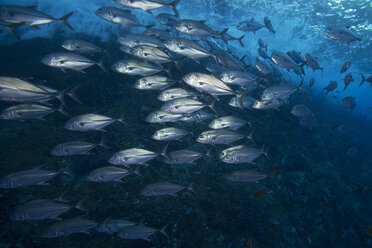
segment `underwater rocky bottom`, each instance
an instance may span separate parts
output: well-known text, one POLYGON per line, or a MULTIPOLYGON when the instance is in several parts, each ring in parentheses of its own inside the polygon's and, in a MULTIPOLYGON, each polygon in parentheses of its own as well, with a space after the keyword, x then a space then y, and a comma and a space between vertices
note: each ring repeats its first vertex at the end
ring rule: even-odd
MULTIPOLYGON (((63 128, 68 117, 55 113, 46 117, 47 121, 35 120, 25 122, 0 120, 0 176, 39 166, 57 170, 69 166, 75 176, 61 175, 49 181, 49 185, 7 190, 0 189, 0 246, 49 247, 212 247, 287 247, 372 247, 372 239, 363 231, 372 223, 371 192, 358 192, 360 187, 371 186, 372 170, 371 144, 372 138, 371 121, 355 115, 339 106, 327 106, 324 102, 317 114, 320 125, 312 129, 300 125, 297 118, 290 114, 291 107, 304 101, 305 96, 297 93, 280 111, 254 111, 229 108, 226 103, 230 99, 222 97, 215 107, 221 115, 232 114, 251 122, 256 131, 254 137, 259 146, 266 144, 270 147, 269 158, 261 157, 253 164, 228 165, 218 160, 217 155, 225 146, 217 146, 211 150, 216 159, 204 156, 193 165, 167 165, 159 157, 149 162, 149 166, 140 168, 143 178, 133 175, 126 177, 123 182, 97 183, 84 180, 84 175, 96 168, 109 165, 107 159, 116 151, 133 147, 140 147, 159 152, 165 144, 151 139, 152 132, 164 126, 146 123, 145 116, 162 105, 156 98, 159 92, 141 91, 132 87, 137 78, 125 76, 112 71, 107 74, 97 67, 88 68, 85 75, 71 70, 67 73, 42 65, 40 60, 45 54, 63 50, 60 46, 63 37, 56 37, 52 40, 34 39, 0 48, 0 75, 24 78, 61 90, 78 83, 82 84, 76 93, 84 104, 78 104, 68 98, 67 111, 71 116, 93 112, 116 118, 124 113, 128 126, 117 122, 107 128, 107 132, 72 132, 63 128), (9 216, 16 206, 34 199, 56 199, 61 195, 72 204, 84 198, 83 203, 86 213, 74 209, 60 216, 65 219, 81 215, 101 223, 107 218, 122 219, 142 223, 159 229, 167 224, 168 239, 159 233, 151 237, 152 242, 141 240, 124 240, 115 236, 91 230, 89 234, 75 234, 65 237, 51 239, 41 238, 43 231, 55 221, 12 221, 9 216), (109 149, 97 148, 88 155, 69 157, 53 157, 50 153, 51 148, 60 143, 75 140, 98 142, 104 135, 109 149), (195 193, 185 190, 174 196, 150 198, 139 195, 140 191, 145 185, 161 181, 169 181, 186 186, 194 182, 195 193), (257 183, 235 183, 227 180, 225 176, 234 170, 255 168, 271 176, 257 183), (348 155, 347 150, 356 147, 358 154, 348 155), (343 124, 348 128, 341 133, 337 128, 343 124)), ((208 121, 200 124, 182 123, 174 125, 193 132, 182 141, 170 143, 168 151, 185 148, 197 151, 207 152, 207 146, 195 143, 196 135, 208 129, 208 121)), ((123 57, 116 43, 102 43, 96 38, 95 43, 110 51, 105 63, 107 69, 115 60, 123 57)), ((184 64, 185 72, 199 70, 197 64, 184 64)), ((308 105, 317 106, 320 96, 313 96, 308 105)), ((251 128, 243 127, 239 132, 248 134, 251 128)), ((1 102, 0 110, 13 104, 1 102)), ((87 38, 80 34, 79 38, 87 38)))

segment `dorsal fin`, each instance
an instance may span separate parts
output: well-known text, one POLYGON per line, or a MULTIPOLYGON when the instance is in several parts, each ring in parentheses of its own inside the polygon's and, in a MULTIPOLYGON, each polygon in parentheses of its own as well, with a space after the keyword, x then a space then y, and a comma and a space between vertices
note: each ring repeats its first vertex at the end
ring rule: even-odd
POLYGON ((36 5, 30 5, 25 7, 29 8, 34 9, 38 6, 36 5))
POLYGON ((206 20, 199 20, 201 21, 197 21, 204 24, 205 24, 206 20))

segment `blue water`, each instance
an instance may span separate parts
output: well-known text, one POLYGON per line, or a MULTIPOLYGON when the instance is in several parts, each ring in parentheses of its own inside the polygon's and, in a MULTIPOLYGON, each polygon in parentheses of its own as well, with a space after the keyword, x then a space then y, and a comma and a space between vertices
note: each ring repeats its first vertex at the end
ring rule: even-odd
MULTIPOLYGON (((232 36, 239 37, 245 33, 236 28, 238 23, 253 18, 262 23, 265 16, 269 17, 276 31, 275 35, 264 28, 254 33, 245 34, 243 49, 236 40, 225 44, 220 40, 211 39, 223 50, 230 50, 237 58, 246 55, 245 63, 254 65, 260 37, 268 46, 268 55, 274 50, 284 51, 296 50, 314 55, 324 70, 314 72, 305 66, 304 91, 295 92, 279 110, 244 110, 227 106, 230 97, 222 96, 216 104, 218 116, 235 115, 252 123, 257 146, 269 146, 269 159, 263 156, 257 159, 255 164, 227 164, 218 159, 218 153, 230 146, 248 143, 241 140, 229 145, 212 146, 212 157, 204 156, 193 164, 181 165, 168 165, 159 157, 148 162, 149 167, 141 166, 142 178, 132 174, 120 182, 96 183, 87 181, 84 176, 94 169, 109 165, 108 160, 114 152, 134 147, 160 152, 166 143, 153 140, 151 136, 156 130, 169 126, 179 127, 192 132, 179 142, 171 142, 168 150, 188 149, 206 153, 209 147, 195 141, 200 133, 208 130, 209 120, 199 123, 151 124, 145 121, 147 115, 163 105, 156 98, 160 91, 142 91, 134 88, 132 84, 140 77, 132 77, 109 70, 118 59, 128 58, 119 49, 117 38, 128 30, 101 19, 93 13, 102 6, 121 7, 113 1, 94 0, 90 1, 36 1, 19 0, 15 1, 0 1, 1 5, 14 4, 25 6, 37 5, 37 9, 58 18, 73 10, 73 14, 68 20, 75 30, 71 31, 60 23, 41 25, 40 30, 26 26, 16 29, 23 41, 17 41, 6 28, 0 35, 0 76, 18 77, 33 83, 39 83, 61 91, 75 84, 82 84, 76 93, 84 104, 78 104, 67 97, 67 111, 71 117, 87 113, 97 113, 117 119, 124 113, 128 126, 116 122, 106 128, 108 132, 73 132, 65 129, 64 124, 70 118, 57 112, 46 117, 46 121, 38 120, 12 121, 0 120, 0 177, 16 172, 37 167, 59 170, 69 166, 74 176, 60 175, 48 182, 48 186, 33 186, 17 189, 0 189, 0 246, 25 247, 293 247, 372 247, 372 237, 366 231, 372 223, 372 191, 360 189, 372 187, 372 128, 371 83, 365 82, 360 88, 361 74, 370 76, 372 63, 372 0, 341 1, 337 0, 321 1, 238 1, 181 0, 177 8, 182 19, 205 20, 207 25, 220 31, 227 27, 232 36), (102 224, 106 218, 129 220, 159 229, 167 224, 168 238, 158 233, 150 237, 152 242, 141 240, 126 240, 90 229, 90 235, 81 233, 53 239, 41 238, 42 233, 57 220, 19 222, 9 218, 16 206, 37 199, 56 199, 62 194, 72 205, 85 197, 83 203, 86 213, 73 209, 59 217, 67 219, 81 215, 102 224), (94 66, 87 69, 85 74, 69 70, 65 73, 40 63, 41 58, 50 53, 66 51, 59 45, 67 38, 79 38, 95 44, 107 50, 109 55, 103 60, 109 74, 94 66), (51 148, 60 143, 76 140, 97 142, 104 136, 108 149, 96 148, 90 154, 70 157, 53 157, 50 153, 51 148), (169 181, 186 186, 194 182, 195 193, 183 191, 174 196, 147 198, 139 194, 145 185, 161 181, 169 181), (363 39, 350 45, 330 39, 323 34, 327 25, 348 26, 363 39), (226 175, 235 170, 256 168, 269 176, 257 183, 235 183, 227 180, 226 175), (292 106, 304 103, 314 110, 318 126, 311 129, 300 124, 299 119, 291 114, 292 106), (347 96, 356 97, 356 107, 351 111, 342 107, 340 100, 347 96), (338 88, 325 96, 323 88, 332 80, 338 81, 338 88), (351 71, 354 80, 344 92, 344 76, 351 71), (344 61, 352 61, 347 73, 339 74, 344 61), (262 189, 266 192, 255 197, 249 196, 262 189), (315 85, 309 89, 310 78, 315 78, 315 85)), ((187 72, 206 72, 204 65, 186 61, 181 72, 173 68, 173 77, 179 81, 187 72)), ((156 28, 169 29, 156 21, 152 15, 140 10, 132 10, 140 22, 148 25, 154 23, 156 28)), ((297 86, 302 78, 277 66, 284 80, 297 86)), ((248 136, 252 129, 247 125, 237 131, 248 136)), ((153 11, 154 15, 161 13, 173 13, 166 7, 153 11)), ((0 110, 16 104, 8 102, 0 102, 0 110)), ((172 35, 191 38, 176 31, 171 30, 172 35)), ((132 33, 142 33, 144 28, 133 28, 132 33)), ((52 101, 54 108, 60 104, 56 101, 52 101)), ((202 45, 208 47, 207 42, 201 41, 202 45)), ((252 95, 257 98, 262 91, 252 95)))

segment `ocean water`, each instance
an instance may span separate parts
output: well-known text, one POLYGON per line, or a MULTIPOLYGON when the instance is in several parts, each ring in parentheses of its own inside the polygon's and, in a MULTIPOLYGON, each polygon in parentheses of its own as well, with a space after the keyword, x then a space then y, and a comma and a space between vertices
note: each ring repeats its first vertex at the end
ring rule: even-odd
MULTIPOLYGON (((119 50, 118 37, 130 31, 126 28, 106 21, 93 14, 102 5, 126 9, 113 1, 41 1, 14 1, 1 1, 1 5, 37 6, 38 10, 57 18, 74 11, 68 22, 75 28, 74 32, 60 23, 40 25, 40 30, 26 25, 16 28, 22 41, 17 41, 5 27, 0 34, 0 77, 13 77, 62 91, 79 84, 76 92, 81 104, 66 96, 66 116, 57 111, 41 119, 23 120, 0 120, 0 178, 13 173, 38 167, 56 171, 67 170, 69 175, 61 173, 43 185, 32 185, 20 188, 0 188, 0 246, 11 247, 268 247, 371 247, 372 203, 372 161, 371 83, 365 82, 360 88, 361 75, 370 76, 372 55, 371 30, 371 1, 248 1, 180 1, 177 7, 181 19, 206 20, 206 24, 219 31, 229 27, 228 33, 235 37, 245 34, 242 48, 236 40, 226 44, 220 39, 209 38, 198 43, 210 51, 225 50, 240 58, 246 54, 244 70, 255 67, 259 37, 268 45, 268 54, 275 50, 284 52, 296 50, 314 55, 324 70, 314 72, 306 66, 302 89, 293 93, 279 109, 262 110, 233 108, 227 105, 232 96, 220 96, 215 104, 216 114, 206 108, 215 117, 233 115, 252 123, 235 131, 248 136, 254 130, 255 147, 265 147, 268 156, 261 156, 252 163, 229 164, 220 160, 219 155, 226 148, 238 145, 253 146, 246 138, 226 145, 206 145, 196 141, 200 133, 212 129, 207 126, 216 117, 197 123, 179 122, 160 124, 146 122, 146 117, 152 112, 160 109, 163 103, 156 99, 161 90, 138 90, 133 86, 140 76, 131 76, 114 71, 110 67, 118 60, 132 58, 119 50), (58 199, 73 205, 80 201, 85 211, 72 209, 58 216, 64 220, 81 216, 106 227, 111 219, 123 219, 158 229, 166 226, 167 237, 158 231, 149 237, 151 241, 140 239, 125 239, 90 228, 89 233, 76 233, 54 238, 41 237, 51 225, 62 221, 56 219, 16 221, 11 217, 17 207, 35 199, 58 199), (140 166, 132 165, 131 170, 139 169, 141 176, 130 174, 120 182, 91 182, 85 177, 95 169, 110 165, 109 158, 117 151, 132 148, 140 148, 159 153, 168 144, 167 152, 185 149, 199 152, 204 155, 193 163, 171 165, 164 162, 164 157, 159 156, 140 166), (46 54, 68 51, 60 46, 66 38, 85 40, 106 50, 108 54, 84 55, 97 62, 102 58, 108 74, 95 65, 81 72, 70 70, 63 71, 40 63, 46 54), (101 131, 80 132, 67 130, 64 125, 70 118, 87 113, 94 113, 114 118, 124 118, 127 124, 116 121, 101 131), (64 142, 75 141, 99 142, 103 137, 107 147, 96 147, 87 154, 58 157, 50 154, 53 147, 64 142), (150 197, 141 195, 144 186, 158 182, 170 182, 187 187, 192 183, 193 191, 185 189, 173 195, 150 197), (330 25, 348 26, 363 40, 348 44, 324 36, 324 28, 330 25), (155 131, 167 127, 177 127, 191 132, 179 141, 158 141, 151 138, 155 131), (254 169, 266 175, 265 179, 254 182, 235 182, 228 180, 227 175, 234 171, 254 169), (237 23, 253 19, 262 24, 265 16, 269 17, 276 32, 274 36, 265 26, 255 33, 238 30, 237 23), (291 113, 293 107, 303 103, 314 112, 313 127, 301 125, 300 119, 291 113), (344 108, 340 102, 347 96, 355 97, 356 105, 352 110, 344 108), (327 95, 323 89, 332 80, 338 81, 338 87, 327 95), (343 92, 345 75, 350 72, 355 80, 343 92), (345 61, 352 61, 351 66, 346 73, 339 73, 345 61), (309 82, 312 77, 316 83, 310 89, 309 82)), ((187 59, 182 62, 182 72, 172 62, 165 65, 172 74, 159 73, 179 81, 169 88, 180 87, 193 90, 181 80, 187 73, 198 72, 211 74, 205 66, 214 59, 201 59, 199 63, 187 59)), ((262 87, 245 93, 259 100, 265 88, 283 83, 299 86, 301 77, 278 66, 266 59, 271 66, 280 72, 280 76, 265 77, 262 87)), ((170 35, 194 40, 200 38, 188 36, 161 24, 150 14, 140 10, 131 10, 141 23, 169 31, 170 35)), ((0 111, 21 103, 0 101, 0 111)), ((215 99, 207 94, 197 98, 207 105, 215 99)), ((154 15, 173 12, 167 7, 153 11, 154 15)), ((55 99, 48 102, 55 108, 59 108, 60 102, 55 99)), ((131 33, 142 33, 145 28, 132 28, 131 33)), ((240 87, 230 86, 235 92, 240 87)))

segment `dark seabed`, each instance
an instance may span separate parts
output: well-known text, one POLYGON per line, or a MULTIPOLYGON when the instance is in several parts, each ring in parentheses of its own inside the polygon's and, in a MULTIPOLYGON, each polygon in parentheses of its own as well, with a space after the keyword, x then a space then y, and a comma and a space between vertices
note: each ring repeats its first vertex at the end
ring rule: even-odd
MULTIPOLYGON (((232 96, 220 96, 218 101, 206 94, 199 98, 206 103, 214 102, 218 117, 234 115, 251 123, 238 129, 238 133, 248 135, 254 130, 253 138, 258 148, 265 147, 268 156, 261 156, 251 164, 227 164, 218 157, 221 151, 231 146, 252 144, 245 138, 231 144, 210 146, 195 141, 201 133, 211 129, 207 126, 213 118, 199 123, 181 122, 155 124, 144 121, 150 113, 161 108, 162 104, 157 98, 161 91, 139 90, 132 86, 140 77, 117 73, 110 68, 115 62, 128 56, 121 52, 114 36, 109 43, 98 37, 76 31, 67 38, 84 39, 108 51, 103 61, 107 74, 96 65, 84 70, 85 74, 71 70, 63 71, 44 65, 40 61, 46 54, 66 51, 60 46, 66 38, 61 30, 66 28, 61 26, 52 38, 32 38, 0 47, 0 77, 14 77, 62 91, 78 85, 76 93, 82 104, 65 95, 67 116, 57 111, 41 119, 19 121, 0 120, 0 178, 9 174, 38 167, 61 172, 45 185, 33 185, 23 188, 10 189, 0 188, 0 247, 55 248, 91 247, 104 248, 114 247, 223 248, 321 248, 325 247, 350 248, 372 247, 372 147, 372 121, 370 116, 358 114, 341 106, 342 97, 333 92, 325 95, 323 91, 308 88, 310 77, 306 76, 301 90, 296 91, 279 110, 236 109, 228 105, 232 96), (59 199, 73 206, 80 202, 84 211, 74 208, 58 216, 64 220, 81 216, 107 228, 110 220, 123 219, 158 229, 148 240, 120 239, 118 235, 99 232, 92 227, 87 233, 76 233, 56 238, 42 238, 45 229, 62 220, 15 221, 10 217, 17 206, 38 199, 59 199), (119 182, 92 182, 85 178, 94 169, 112 165, 107 161, 117 151, 132 148, 142 148, 160 154, 168 143, 167 152, 184 149, 200 152, 204 155, 192 164, 168 165, 160 155, 143 165, 132 165, 130 170, 141 174, 132 173, 119 182), (101 131, 78 132, 68 130, 63 126, 71 117, 88 113, 95 113, 118 119, 123 117, 126 123, 116 121, 101 131), (61 143, 72 141, 99 143, 103 138, 107 147, 97 146, 87 154, 61 157, 50 155, 52 148, 61 143), (170 182, 187 187, 175 195, 148 197, 139 194, 145 186, 158 182, 170 182), (179 141, 158 141, 151 138, 155 131, 165 127, 177 127, 191 132, 179 141), (254 169, 265 174, 266 178, 257 182, 233 182, 227 178, 232 171, 254 169), (300 124, 298 117, 291 114, 292 107, 304 103, 313 111, 316 125, 311 128, 300 124), (331 96, 336 96, 337 104, 330 103, 331 96), (167 234, 159 232, 163 226, 167 234)), ((172 62, 169 66, 172 77, 178 81, 173 87, 191 88, 181 81, 183 76, 191 72, 209 73, 205 68, 208 59, 203 59, 199 64, 189 59, 182 63, 182 73, 172 62)), ((0 101, 0 111, 20 103, 0 101)), ((260 98, 263 88, 248 93, 256 99, 260 98)), ((49 102, 57 109, 61 103, 56 99, 49 102)), ((102 54, 87 57, 99 62, 102 54)), ((297 86, 301 80, 292 80, 283 80, 297 86)), ((270 79, 265 87, 282 81, 270 79)), ((339 90, 343 88, 343 82, 339 82, 339 90)), ((369 83, 363 86, 370 91, 369 83)))

